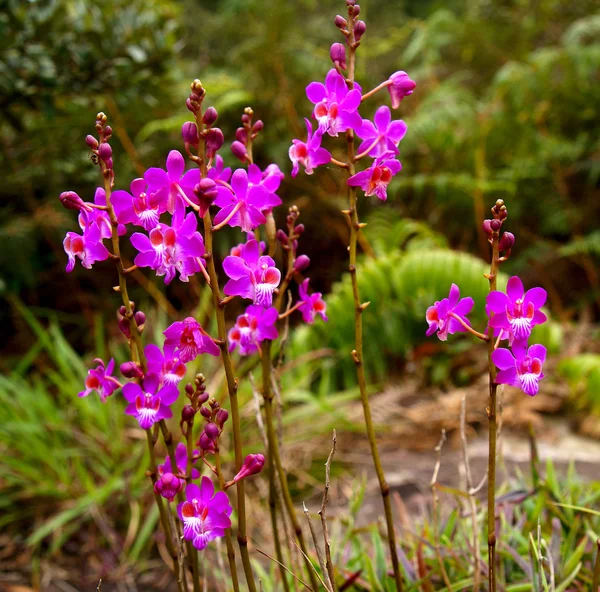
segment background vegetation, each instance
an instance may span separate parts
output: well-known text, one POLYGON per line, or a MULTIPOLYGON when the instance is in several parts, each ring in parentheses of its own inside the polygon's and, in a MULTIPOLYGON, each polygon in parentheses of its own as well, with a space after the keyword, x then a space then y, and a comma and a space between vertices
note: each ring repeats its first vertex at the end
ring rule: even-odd
MULTIPOLYGON (((288 173, 287 150, 292 138, 302 134, 302 116, 310 109, 303 90, 311 80, 321 80, 329 68, 328 47, 337 38, 332 16, 344 9, 340 0, 282 2, 277 0, 115 0, 105 3, 88 0, 6 0, 0 13, 0 321, 2 328, 0 402, 7 416, 0 426, 2 530, 28 520, 33 526, 17 540, 28 551, 27 570, 40 574, 40 563, 72 542, 82 524, 95 523, 81 544, 91 547, 113 540, 97 571, 128 568, 148 549, 157 516, 143 514, 143 463, 117 435, 127 426, 115 408, 75 398, 88 361, 96 355, 120 357, 113 300, 107 296, 114 269, 107 265, 66 275, 62 240, 75 218, 58 204, 58 194, 68 188, 90 198, 98 181, 83 141, 100 109, 112 121, 118 188, 124 188, 148 166, 161 166, 169 149, 181 148, 180 125, 189 118, 183 102, 191 78, 201 78, 230 138, 244 106, 251 105, 267 126, 255 154, 259 163, 276 162, 288 173)), ((366 315, 366 354, 371 381, 392 383, 416 363, 421 387, 467 385, 475 379, 467 363, 455 368, 446 354, 424 344, 423 311, 429 302, 444 295, 453 280, 482 304, 486 284, 480 281, 487 246, 479 225, 490 204, 503 197, 510 211, 509 229, 518 237, 514 255, 503 271, 548 289, 552 321, 539 338, 563 358, 556 370, 570 388, 569 408, 582 416, 599 410, 600 355, 593 351, 575 357, 563 340, 579 325, 593 341, 600 312, 600 204, 598 182, 600 175, 600 15, 594 2, 549 0, 403 0, 365 0, 360 8, 368 26, 359 54, 358 75, 365 90, 403 68, 419 85, 400 111, 410 130, 401 145, 402 172, 390 188, 387 205, 364 200, 362 217, 369 222, 362 244, 364 267, 362 291, 376 313, 366 315)), ((340 211, 345 201, 341 176, 334 168, 318 171, 318 184, 301 176, 286 179, 280 192, 285 204, 297 203, 308 232, 301 246, 311 258, 315 288, 327 293, 331 324, 299 329, 288 344, 287 359, 296 360, 309 349, 323 352, 301 367, 291 364, 283 379, 293 405, 286 411, 287 425, 335 410, 334 401, 352 400, 354 380, 346 355, 352 332, 349 285, 345 279, 347 225, 340 211)), ((204 315, 210 299, 198 285, 153 286, 139 273, 132 297, 152 316, 156 332, 182 310, 204 315)), ((565 512, 558 515, 566 533, 561 548, 569 557, 585 535, 588 544, 599 525, 565 512)), ((579 486, 560 492, 549 490, 565 503, 591 504, 579 486)), ((360 550, 347 569, 367 569, 360 550)), ((541 511, 535 504, 526 516, 533 529, 541 511)), ((218 242, 222 255, 237 236, 233 233, 218 242)), ((297 428, 289 437, 299 442, 309 433, 297 428)), ((459 342, 449 351, 463 355, 466 343, 459 342)), ((530 542, 518 539, 511 543, 521 552, 530 542)), ((323 422, 315 430, 325 434, 334 422, 323 422)), ((371 566, 373 578, 381 577, 381 565, 371 566)))

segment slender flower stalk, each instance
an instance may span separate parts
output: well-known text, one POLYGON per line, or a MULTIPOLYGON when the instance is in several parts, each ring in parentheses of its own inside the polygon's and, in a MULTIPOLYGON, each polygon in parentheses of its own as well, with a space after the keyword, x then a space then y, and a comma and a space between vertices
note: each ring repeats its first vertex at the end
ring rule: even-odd
MULTIPOLYGON (((225 321, 224 307, 213 255, 213 225, 210 212, 207 210, 203 218, 205 234, 204 236, 206 265, 210 279, 210 283, 217 322, 217 330, 221 355, 225 372, 232 417, 234 451, 236 472, 241 469, 243 462, 241 427, 239 404, 237 395, 238 381, 234 374, 232 362, 227 343, 227 331, 225 321)), ((238 510, 238 532, 237 537, 243 564, 247 585, 250 592, 256 592, 256 586, 249 555, 246 527, 245 487, 244 480, 239 480, 236 484, 238 510)), ((202 179, 207 178, 207 166, 204 141, 200 141, 198 149, 198 161, 202 179)), ((205 127, 202 117, 201 105, 194 113, 200 135, 205 127)), ((196 80, 192 84, 192 92, 196 92, 202 97, 205 92, 200 82, 196 80)))
MULTIPOLYGON (((358 235, 361 228, 357 207, 357 194, 356 187, 348 185, 350 228, 349 255, 349 269, 351 277, 355 317, 355 344, 352 355, 356 368, 367 435, 383 501, 387 531, 387 535, 391 557, 396 588, 398 592, 403 591, 403 585, 396 545, 396 538, 390 496, 390 489, 387 483, 379 455, 366 384, 363 356, 363 330, 362 315, 368 303, 362 303, 360 297, 357 274, 357 251, 358 235)), ((347 82, 350 89, 354 89, 354 84, 357 44, 354 33, 355 17, 353 12, 349 9, 348 34, 349 53, 347 82)), ((348 161, 348 177, 355 175, 355 134, 353 129, 346 130, 348 161)))
MULTIPOLYGON (((489 402, 487 411, 489 426, 488 486, 488 494, 487 498, 488 506, 488 557, 489 567, 488 572, 490 592, 496 592, 496 560, 495 556, 496 546, 495 505, 496 472, 497 419, 497 400, 496 367, 492 359, 495 348, 494 333, 494 327, 488 326, 488 361, 489 383, 489 402)), ((492 258, 488 277, 490 292, 497 291, 497 278, 499 262, 499 229, 492 232, 491 238, 492 250, 492 258)), ((496 205, 503 206, 499 199, 496 205)))

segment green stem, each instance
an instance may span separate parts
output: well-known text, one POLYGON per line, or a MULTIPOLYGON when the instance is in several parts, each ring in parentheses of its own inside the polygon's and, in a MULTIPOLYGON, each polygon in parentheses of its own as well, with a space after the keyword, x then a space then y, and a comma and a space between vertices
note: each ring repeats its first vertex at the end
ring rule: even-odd
MULTIPOLYGON (((494 327, 488 327, 488 361, 489 383, 489 403, 487 411, 489 423, 489 445, 488 468, 488 534, 489 592, 496 592, 496 540, 495 517, 495 505, 497 438, 497 386, 495 382, 496 376, 496 368, 492 360, 492 355, 494 351, 494 327)), ((498 248, 499 232, 494 232, 492 239, 492 259, 490 271, 488 278, 490 291, 495 291, 497 286, 498 261, 499 253, 498 248)))
MULTIPOLYGON (((225 540, 227 552, 227 555, 234 592, 239 592, 239 586, 235 556, 235 552, 231 534, 231 529, 225 529, 225 540)), ((215 451, 215 466, 221 490, 225 491, 225 480, 222 471, 220 452, 218 448, 215 451)))
POLYGON ((593 578, 593 583, 592 588, 593 592, 598 592, 600 585, 600 538, 597 541, 597 550, 593 578))
MULTIPOLYGON (((353 295, 355 319, 355 345, 352 355, 356 368, 359 387, 367 435, 377 477, 379 482, 386 520, 388 542, 391 556, 395 583, 398 592, 402 592, 403 585, 396 545, 396 538, 390 496, 390 488, 386 481, 378 449, 367 390, 363 358, 363 331, 362 314, 365 307, 361 304, 357 275, 357 250, 358 234, 361 227, 357 209, 357 197, 356 188, 348 186, 350 226, 349 263, 353 295)), ((348 80, 350 88, 354 88, 355 67, 356 59, 356 48, 354 36, 354 17, 350 16, 348 27, 350 34, 348 40, 349 45, 348 80)), ((349 177, 355 174, 355 152, 354 131, 350 128, 347 132, 348 172, 349 177)))
MULTIPOLYGON (((273 407, 274 394, 271 385, 271 341, 265 339, 263 343, 262 356, 262 378, 268 446, 269 466, 270 470, 276 470, 283 496, 284 503, 297 539, 304 556, 312 587, 314 590, 318 589, 318 583, 308 556, 308 551, 300 523, 298 519, 289 488, 286 474, 283 467, 275 425, 273 407)), ((276 547, 277 559, 281 562, 281 549, 276 547)), ((282 575, 285 587, 287 591, 287 579, 282 575)))

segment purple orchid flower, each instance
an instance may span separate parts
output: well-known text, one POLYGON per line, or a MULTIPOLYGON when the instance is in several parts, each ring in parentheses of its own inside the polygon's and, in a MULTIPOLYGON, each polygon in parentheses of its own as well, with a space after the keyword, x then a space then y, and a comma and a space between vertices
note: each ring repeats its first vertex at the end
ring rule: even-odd
MULTIPOLYGON (((98 226, 100 233, 102 239, 110 239, 112 236, 112 226, 108 212, 97 208, 90 207, 89 209, 82 209, 78 217, 79 225, 85 234, 94 223, 98 226)), ((94 204, 98 206, 106 206, 106 194, 104 188, 98 187, 95 192, 94 200, 94 204)), ((118 235, 121 236, 127 233, 126 227, 121 222, 118 226, 118 235)))
POLYGON ((373 157, 378 157, 388 153, 396 154, 399 152, 397 146, 406 133, 407 129, 406 123, 401 120, 391 121, 391 114, 390 109, 386 106, 382 106, 376 111, 373 122, 367 119, 363 119, 361 127, 355 132, 363 141, 358 149, 358 154, 361 154, 368 150, 368 154, 373 157))
POLYGON ((320 315, 325 322, 329 320, 326 314, 326 304, 320 292, 315 292, 309 295, 308 292, 309 278, 306 278, 299 287, 299 299, 304 302, 299 308, 303 316, 304 321, 309 324, 313 324, 317 315, 320 315))
POLYGON ((223 269, 230 279, 224 287, 224 293, 228 295, 251 299, 254 305, 270 308, 272 304, 273 293, 281 281, 281 273, 275 266, 274 260, 268 256, 259 256, 259 243, 255 240, 249 240, 241 250, 240 256, 227 256, 223 263, 223 269))
POLYGON ((161 383, 177 386, 184 377, 186 373, 186 365, 177 357, 172 357, 163 354, 158 346, 149 343, 144 350, 145 355, 148 363, 148 372, 159 376, 161 383))
POLYGON ((194 318, 188 317, 183 321, 175 322, 168 327, 163 333, 166 338, 164 346, 165 356, 173 357, 176 353, 180 360, 185 363, 192 361, 199 355, 206 353, 215 356, 219 356, 220 352, 219 348, 214 341, 194 318))
POLYGON ((467 297, 460 299, 460 291, 457 285, 452 284, 448 297, 436 302, 433 306, 429 307, 426 312, 426 319, 429 325, 426 335, 430 336, 437 331, 438 337, 441 341, 446 341, 448 334, 453 334, 457 332, 465 332, 467 330, 456 317, 459 317, 466 325, 470 326, 470 322, 466 317, 471 311, 474 305, 474 301, 471 297, 467 297))
POLYGON ((289 157, 293 164, 293 168, 291 174, 294 178, 298 173, 300 165, 304 166, 306 174, 311 175, 316 167, 331 162, 331 155, 326 149, 321 148, 322 134, 316 133, 312 135, 312 126, 309 120, 305 119, 307 131, 307 138, 306 142, 296 139, 293 140, 293 144, 289 150, 289 157))
POLYGON ((490 292, 486 300, 486 311, 494 313, 489 322, 489 326, 505 331, 504 335, 508 335, 511 344, 514 340, 524 341, 530 337, 533 326, 544 323, 547 319, 546 315, 539 310, 546 302, 547 294, 545 290, 539 287, 530 289, 525 294, 522 282, 518 276, 513 276, 508 281, 506 294, 499 291, 490 292))
POLYGON ((257 165, 251 164, 248 168, 248 173, 249 187, 262 187, 267 193, 263 207, 260 208, 262 212, 268 211, 277 206, 281 205, 282 201, 276 193, 280 186, 283 176, 277 165, 268 165, 271 167, 275 166, 277 170, 271 169, 270 172, 267 168, 263 173, 257 165))
POLYGON ((361 187, 367 197, 375 195, 384 202, 387 198, 387 187, 393 178, 402 168, 400 161, 390 157, 390 151, 375 159, 371 167, 354 175, 347 180, 347 185, 361 187))
POLYGON ((215 164, 209 169, 207 174, 208 178, 212 179, 217 183, 221 182, 228 183, 231 177, 232 172, 230 167, 224 168, 224 163, 223 159, 219 154, 215 158, 215 164))
POLYGON ((116 378, 112 376, 115 364, 114 359, 111 359, 106 367, 102 359, 97 358, 93 361, 98 365, 95 369, 88 370, 88 374, 85 381, 85 390, 78 394, 79 397, 86 397, 93 391, 97 391, 102 402, 105 403, 108 397, 112 395, 114 391, 122 386, 116 378))
POLYGON ((177 495, 183 488, 185 484, 185 480, 177 476, 170 472, 166 472, 157 479, 154 485, 154 491, 166 499, 171 503, 177 495))
MULTIPOLYGON (((255 233, 251 231, 246 234, 246 242, 240 243, 236 245, 230 249, 230 255, 240 257, 246 244, 251 240, 256 240, 255 233)), ((265 251, 266 247, 265 241, 259 241, 259 256, 262 256, 265 251)))
POLYGON ((200 181, 200 169, 194 168, 184 173, 185 169, 185 160, 180 152, 173 150, 169 154, 166 161, 166 170, 159 168, 151 168, 146 171, 144 178, 151 193, 157 193, 156 199, 166 204, 167 210, 172 214, 177 211, 181 218, 188 203, 198 205, 198 200, 194 193, 193 189, 200 181))
POLYGON ((131 243, 139 251, 134 260, 136 266, 153 268, 159 277, 165 276, 165 284, 169 284, 175 277, 178 271, 180 281, 188 282, 191 275, 200 271, 204 272, 204 264, 202 258, 205 252, 204 243, 201 235, 197 230, 197 218, 194 213, 190 212, 179 226, 177 223, 177 216, 173 216, 173 228, 161 223, 149 232, 149 237, 141 233, 134 233, 131 237, 131 243))
POLYGON ((142 386, 136 383, 129 383, 123 386, 122 391, 124 397, 129 403, 125 411, 126 414, 134 416, 138 421, 140 426, 144 429, 148 429, 161 420, 171 418, 172 414, 171 410, 169 406, 175 402, 178 396, 178 392, 177 388, 171 385, 165 385, 159 390, 160 381, 158 376, 151 374, 147 374, 144 379, 142 386))
MULTIPOLYGON (((280 198, 274 199, 263 185, 250 185, 248 174, 245 169, 237 169, 232 175, 230 188, 218 185, 217 189, 218 195, 214 203, 222 208, 214 219, 215 226, 227 224, 232 227, 240 227, 243 232, 248 232, 267 221, 261 210, 268 209, 271 202, 275 203, 280 198)), ((260 175, 260 169, 256 166, 260 175)))
POLYGON ((335 69, 331 69, 326 76, 325 84, 313 82, 306 87, 307 98, 315 105, 312 116, 318 121, 318 130, 321 135, 327 133, 331 136, 338 136, 339 132, 343 132, 349 129, 358 130, 362 124, 362 120, 357 110, 361 102, 362 94, 360 88, 356 84, 354 90, 349 90, 346 80, 335 69))
MULTIPOLYGON (((175 461, 177 466, 176 469, 179 474, 185 475, 187 471, 187 462, 188 458, 186 445, 180 441, 175 450, 175 461)), ((173 473, 171 461, 169 456, 167 456, 163 464, 157 466, 158 475, 161 476, 167 473, 173 473)), ((192 472, 191 475, 192 479, 197 479, 200 477, 200 473, 196 468, 192 468, 192 472)), ((194 454, 199 453, 195 449, 194 454)))
POLYGON ((493 362, 499 369, 495 382, 499 384, 504 384, 520 388, 526 395, 535 396, 539 391, 539 380, 545 377, 542 371, 546 356, 546 348, 540 344, 531 345, 528 350, 526 341, 515 340, 512 345, 512 352, 504 348, 498 348, 493 352, 491 357, 493 362))
POLYGON ((249 305, 243 315, 238 316, 235 324, 228 333, 228 339, 230 344, 229 352, 237 348, 241 356, 245 356, 250 355, 259 351, 261 342, 266 339, 273 340, 278 337, 278 332, 275 325, 278 319, 278 311, 273 307, 266 309, 261 307, 249 305))
POLYGON ((212 540, 224 536, 226 529, 231 527, 230 517, 232 509, 226 494, 222 492, 214 493, 214 485, 209 477, 203 475, 200 488, 194 484, 189 484, 186 488, 186 501, 179 504, 177 509, 178 515, 183 524, 183 532, 185 540, 191 540, 196 549, 203 550, 212 540))
POLYGON ((66 270, 69 273, 73 271, 77 258, 80 259, 82 266, 90 270, 96 261, 103 261, 109 258, 109 252, 103 244, 100 229, 96 223, 93 223, 88 226, 86 231, 82 236, 72 232, 68 232, 63 242, 63 246, 68 258, 66 270))
POLYGON ((397 109, 399 107, 400 103, 405 96, 411 95, 416 87, 416 83, 412 80, 410 78, 406 72, 402 71, 398 71, 390 76, 389 80, 388 91, 389 91, 393 109, 397 109))
POLYGON ((165 192, 158 191, 154 193, 148 192, 146 180, 139 178, 133 180, 130 186, 131 193, 124 190, 118 190, 113 193, 111 197, 111 202, 114 208, 118 221, 123 224, 131 223, 138 226, 142 226, 147 231, 154 229, 159 223, 159 219, 161 214, 167 211, 167 203, 165 197, 165 192))

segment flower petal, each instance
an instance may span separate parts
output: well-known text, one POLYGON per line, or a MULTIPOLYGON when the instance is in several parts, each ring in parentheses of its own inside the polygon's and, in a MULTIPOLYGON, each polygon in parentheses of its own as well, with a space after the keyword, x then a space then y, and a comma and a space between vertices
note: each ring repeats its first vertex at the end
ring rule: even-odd
POLYGON ((519 299, 522 299, 524 294, 524 288, 522 282, 518 276, 513 276, 508 280, 507 287, 507 295, 513 302, 519 299))

